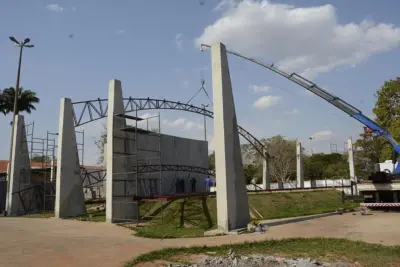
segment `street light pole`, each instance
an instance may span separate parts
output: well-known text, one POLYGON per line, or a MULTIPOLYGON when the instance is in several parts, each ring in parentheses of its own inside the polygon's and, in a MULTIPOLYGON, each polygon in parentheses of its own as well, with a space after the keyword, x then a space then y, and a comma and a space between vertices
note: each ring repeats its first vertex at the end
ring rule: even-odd
POLYGON ((202 108, 203 106, 204 114, 204 140, 207 141, 207 135, 206 120, 206 116, 205 111, 206 113, 206 107, 210 106, 209 105, 201 104, 202 108))
POLYGON ((312 140, 315 138, 311 136, 310 138, 309 136, 310 143, 311 155, 313 155, 312 141, 312 140))
POLYGON ((16 118, 18 111, 18 100, 19 96, 20 78, 21 68, 23 47, 32 48, 35 46, 31 44, 27 44, 30 42, 30 38, 26 38, 25 40, 21 42, 17 41, 14 37, 10 36, 9 38, 13 43, 14 41, 14 45, 20 48, 19 55, 18 67, 16 85, 14 97, 13 112, 12 129, 11 134, 10 151, 9 160, 9 164, 7 176, 7 192, 6 201, 5 214, 3 215, 7 216, 8 207, 9 199, 8 199, 10 187, 10 174, 11 170, 12 158, 13 139, 15 131, 17 126, 15 124, 16 118))

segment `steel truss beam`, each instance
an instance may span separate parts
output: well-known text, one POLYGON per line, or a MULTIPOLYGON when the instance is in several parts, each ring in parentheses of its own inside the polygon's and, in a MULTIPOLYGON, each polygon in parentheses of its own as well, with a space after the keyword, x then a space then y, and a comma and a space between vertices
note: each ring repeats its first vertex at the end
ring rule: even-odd
MULTIPOLYGON (((188 104, 162 99, 140 98, 134 98, 130 97, 128 98, 124 98, 125 113, 132 112, 138 110, 149 110, 153 109, 162 110, 162 109, 169 110, 179 110, 194 113, 213 118, 213 112, 206 109, 188 104)), ((76 127, 107 117, 108 103, 108 99, 102 99, 98 98, 97 100, 91 100, 71 103, 73 104, 73 108, 75 127, 76 127)), ((238 125, 238 133, 250 143, 264 159, 266 156, 263 151, 267 151, 265 146, 256 138, 242 127, 238 125)))
MULTIPOLYGON (((138 165, 138 174, 142 174, 146 173, 171 171, 178 172, 178 171, 182 172, 186 172, 197 173, 211 176, 215 176, 215 170, 209 170, 205 168, 183 165, 175 165, 160 164, 156 165, 138 165)), ((82 182, 84 188, 88 188, 94 185, 102 182, 106 180, 106 170, 101 170, 89 172, 83 168, 81 174, 82 182), (84 182, 87 180, 88 182, 85 186, 84 182), (91 180, 94 179, 95 181, 91 180)))
POLYGON ((163 164, 159 165, 139 165, 138 168, 138 174, 156 172, 172 171, 177 172, 186 172, 197 173, 211 176, 215 176, 215 171, 200 167, 189 166, 183 165, 169 165, 163 164))

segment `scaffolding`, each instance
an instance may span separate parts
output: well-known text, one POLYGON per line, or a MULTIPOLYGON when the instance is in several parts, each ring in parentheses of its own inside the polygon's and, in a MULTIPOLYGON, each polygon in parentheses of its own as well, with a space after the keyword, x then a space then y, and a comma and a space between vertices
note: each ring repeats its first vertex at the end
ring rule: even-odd
MULTIPOLYGON (((156 116, 145 118, 138 118, 138 110, 135 110, 135 116, 123 114, 116 114, 115 116, 126 120, 134 121, 133 125, 128 123, 127 126, 121 129, 115 129, 113 132, 113 141, 118 141, 123 147, 123 151, 117 151, 114 147, 113 156, 113 162, 122 162, 129 165, 124 167, 126 171, 117 173, 113 173, 113 186, 119 194, 113 196, 113 204, 119 206, 123 206, 127 205, 132 207, 122 208, 127 212, 136 210, 136 220, 138 224, 140 220, 140 207, 142 203, 135 197, 142 196, 150 196, 162 193, 161 147, 161 130, 160 113, 156 116), (139 172, 139 167, 151 164, 161 166, 155 171, 143 173, 139 172), (149 129, 149 119, 158 118, 158 128, 149 129), (139 127, 139 122, 146 122, 146 128, 139 127), (116 178, 116 176, 122 176, 122 179, 116 178)), ((135 221, 135 218, 117 218, 113 217, 112 219, 118 221, 135 221)))

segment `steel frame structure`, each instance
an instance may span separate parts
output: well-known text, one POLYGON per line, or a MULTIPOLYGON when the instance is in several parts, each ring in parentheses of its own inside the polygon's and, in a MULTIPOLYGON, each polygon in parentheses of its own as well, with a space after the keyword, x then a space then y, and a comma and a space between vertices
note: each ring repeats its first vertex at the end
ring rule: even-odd
MULTIPOLYGON (((205 168, 192 166, 183 165, 153 164, 148 165, 144 164, 145 165, 139 165, 137 169, 138 174, 163 172, 165 171, 184 172, 197 173, 211 176, 215 176, 215 170, 210 170, 205 168)), ((82 168, 81 179, 82 177, 82 183, 87 180, 89 181, 89 185, 84 185, 84 188, 88 188, 94 185, 105 181, 106 177, 106 170, 100 170, 88 172, 85 168, 82 168), (95 181, 93 184, 90 179, 94 179, 95 181)), ((135 167, 137 166, 132 166, 135 167)), ((131 172, 134 173, 136 172, 131 172)))
MULTIPOLYGON (((125 113, 128 113, 141 110, 149 110, 153 109, 162 110, 179 110, 194 113, 213 118, 213 112, 203 108, 188 104, 163 99, 141 98, 134 98, 130 97, 128 98, 123 98, 125 113)), ((73 102, 73 114, 75 126, 76 127, 107 117, 108 105, 108 99, 99 99, 76 102, 73 102)), ((266 147, 255 137, 245 129, 238 125, 238 133, 250 143, 264 159, 268 156, 272 157, 268 154, 264 154, 263 151, 267 151, 266 147)))

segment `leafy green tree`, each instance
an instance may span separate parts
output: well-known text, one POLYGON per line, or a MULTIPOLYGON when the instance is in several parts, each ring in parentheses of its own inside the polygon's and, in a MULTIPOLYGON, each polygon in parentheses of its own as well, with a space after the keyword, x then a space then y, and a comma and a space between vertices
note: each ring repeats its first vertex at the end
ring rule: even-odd
MULTIPOLYGON (((35 104, 39 104, 40 100, 36 95, 36 93, 30 90, 26 90, 21 87, 18 91, 19 95, 17 103, 17 115, 21 112, 26 112, 29 114, 34 110, 36 110, 35 104)), ((11 87, 10 88, 4 89, 1 94, 0 107, 0 112, 6 115, 13 112, 14 104, 15 92, 15 88, 11 87)))
MULTIPOLYGON (((287 182, 294 179, 296 171, 296 140, 287 139, 280 135, 269 138, 264 138, 260 140, 266 147, 271 156, 273 156, 270 161, 270 166, 271 182, 287 182)), ((250 144, 246 144, 242 146, 243 159, 244 157, 248 163, 249 161, 256 166, 262 166, 264 159, 254 148, 250 144)), ((262 169, 263 168, 258 167, 260 174, 262 169)))
MULTIPOLYGON (((392 136, 395 140, 400 140, 400 77, 395 78, 397 79, 386 81, 381 88, 377 91, 375 95, 377 98, 373 111, 376 116, 376 122, 390 132, 392 136)), ((386 159, 390 159, 392 154, 392 149, 391 145, 385 142, 381 151, 380 156, 380 160, 386 159)))
POLYGON ((98 163, 100 164, 104 162, 104 147, 107 141, 107 131, 106 126, 107 125, 103 124, 103 130, 101 131, 99 139, 95 140, 94 139, 94 143, 100 151, 100 154, 98 159, 98 163))
POLYGON ((318 153, 307 157, 304 160, 304 174, 305 180, 333 179, 349 177, 349 169, 347 156, 339 153, 334 153, 326 154, 322 153, 318 153))
POLYGON ((253 181, 254 178, 256 180, 254 181, 256 184, 260 182, 260 177, 259 172, 260 174, 259 166, 258 166, 254 164, 245 164, 244 167, 244 172, 246 183, 247 184, 251 184, 253 181))
POLYGON ((213 151, 208 157, 208 169, 211 170, 215 170, 215 151, 213 151))
POLYGON ((41 162, 45 163, 50 162, 52 158, 50 156, 34 154, 31 159, 32 162, 38 162, 43 163, 41 162))

